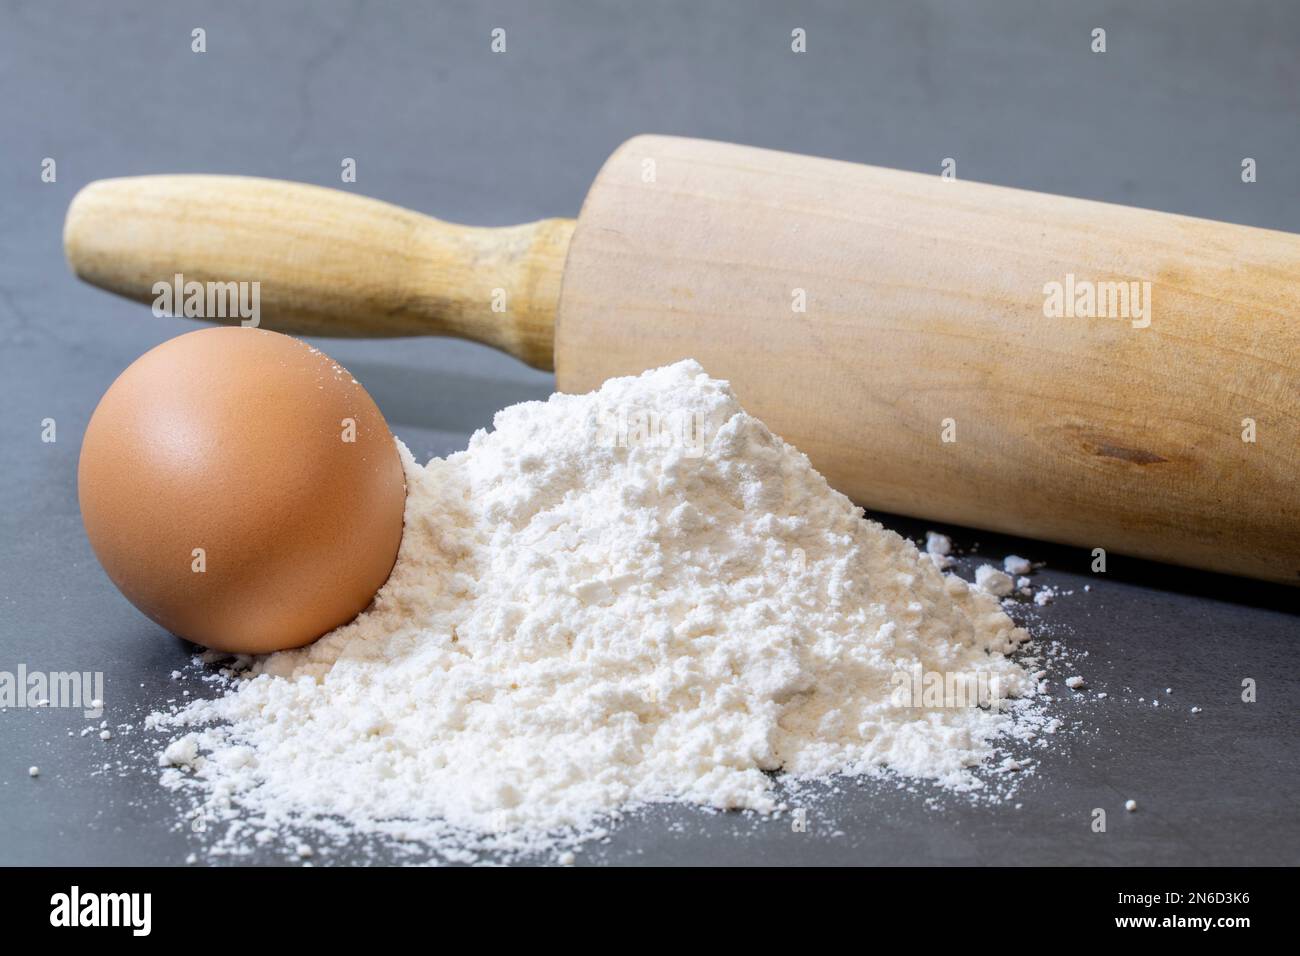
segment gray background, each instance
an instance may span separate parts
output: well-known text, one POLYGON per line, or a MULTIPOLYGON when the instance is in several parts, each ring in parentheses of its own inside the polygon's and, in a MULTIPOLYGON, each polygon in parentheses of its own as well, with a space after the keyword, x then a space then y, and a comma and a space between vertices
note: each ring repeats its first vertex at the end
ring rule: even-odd
MULTIPOLYGON (((621 140, 640 131, 689 134, 929 172, 952 155, 962 177, 1300 232, 1300 7, 1293 3, 1140 2, 654 3, 386 3, 5 3, 0 6, 0 476, 0 670, 104 670, 110 720, 130 723, 178 690, 167 676, 190 652, 133 610, 102 575, 81 533, 74 478, 81 432, 101 392, 142 351, 191 327, 77 283, 65 269, 59 237, 65 208, 77 189, 94 178, 156 172, 238 172, 337 186, 343 156, 359 160, 357 191, 457 221, 495 225, 576 212, 598 165, 621 140), (510 52, 491 56, 487 33, 506 27, 510 52), (808 54, 788 52, 793 26, 808 30, 808 54), (1241 157, 1259 161, 1259 183, 1240 183, 1241 157), (1108 29, 1108 53, 1088 51, 1093 26, 1108 29), (190 52, 192 27, 207 28, 208 53, 190 52), (58 183, 40 182, 40 161, 57 159, 58 183), (58 442, 40 442, 41 419, 57 419, 58 442)), ((738 816, 663 809, 634 821, 580 859, 617 862, 1125 863, 1297 863, 1297 723, 1299 655, 1295 591, 1113 559, 1109 575, 1092 576, 1079 552, 954 530, 958 542, 998 559, 1010 549, 1050 563, 1038 580, 1077 590, 1041 611, 1016 612, 1083 655, 1075 666, 1107 700, 1086 696, 1066 705, 1072 726, 1011 804, 989 806, 880 787, 846 788, 813 814, 808 834, 738 816), (1109 833, 1089 832, 1091 808, 1110 811, 1109 833), (1259 703, 1239 702, 1241 678, 1258 680, 1259 703)), ((78 711, 13 709, 0 715, 0 863, 180 863, 199 843, 174 827, 176 807, 129 754, 149 746, 141 731, 107 742, 71 735, 86 725, 78 711)), ((365 384, 418 457, 457 449, 499 406, 548 394, 552 379, 478 346, 448 341, 320 342, 365 384)), ((287 859, 275 845, 251 858, 267 864, 287 859)), ((886 517, 887 524, 916 535, 925 524, 886 517)), ((357 850, 334 859, 386 859, 357 850)))

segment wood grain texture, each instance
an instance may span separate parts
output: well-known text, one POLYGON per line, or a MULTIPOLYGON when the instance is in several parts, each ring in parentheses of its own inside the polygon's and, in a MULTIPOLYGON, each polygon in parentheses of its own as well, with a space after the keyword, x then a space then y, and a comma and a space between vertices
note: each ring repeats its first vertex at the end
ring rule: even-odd
POLYGON ((322 187, 246 177, 178 175, 100 180, 84 188, 71 203, 65 226, 65 252, 77 276, 104 288, 148 303, 154 299, 153 284, 181 272, 187 281, 260 282, 262 326, 284 332, 328 336, 450 335, 485 342, 543 370, 552 368, 553 324, 564 260, 573 227, 572 220, 552 219, 510 227, 480 228, 450 224, 376 200, 322 187), (505 311, 492 311, 495 289, 504 290, 505 311))
POLYGON ((645 135, 623 145, 605 164, 583 207, 565 270, 556 338, 558 384, 571 393, 595 388, 605 379, 693 356, 714 376, 731 379, 744 406, 808 454, 832 485, 866 507, 1289 583, 1300 582, 1300 236, 738 146, 645 135), (1079 280, 1151 282, 1151 322, 1145 329, 1120 318, 1045 317, 1045 285, 1071 274, 1079 280), (956 442, 940 440, 945 418, 956 421, 956 442), (1258 423, 1255 443, 1241 440, 1246 418, 1258 423), (806 290, 807 312, 791 309, 795 289, 806 290))

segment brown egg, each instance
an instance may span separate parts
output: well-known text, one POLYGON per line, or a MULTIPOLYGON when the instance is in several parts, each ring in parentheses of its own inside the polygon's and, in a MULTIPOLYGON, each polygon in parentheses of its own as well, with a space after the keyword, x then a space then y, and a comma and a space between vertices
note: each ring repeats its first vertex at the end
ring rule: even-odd
POLYGON ((393 568, 402 534, 405 493, 404 472, 394 440, 376 404, 347 371, 299 339, 260 329, 222 326, 184 334, 149 351, 126 369, 103 396, 86 429, 79 465, 79 497, 84 524, 93 550, 114 584, 143 613, 177 635, 222 652, 259 653, 299 646, 352 619, 368 605, 393 568))

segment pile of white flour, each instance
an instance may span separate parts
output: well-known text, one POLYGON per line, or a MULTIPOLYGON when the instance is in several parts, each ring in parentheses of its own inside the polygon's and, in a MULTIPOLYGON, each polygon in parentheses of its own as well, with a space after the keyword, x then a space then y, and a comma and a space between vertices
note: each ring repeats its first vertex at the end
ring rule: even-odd
POLYGON ((743 411, 727 384, 690 361, 607 383, 597 392, 508 407, 460 453, 419 466, 402 446, 408 479, 405 533, 396 568, 370 610, 308 647, 259 659, 224 695, 150 718, 172 736, 163 758, 165 783, 198 793, 204 812, 258 829, 296 823, 434 842, 453 832, 531 848, 559 827, 589 833, 616 811, 647 802, 674 801, 769 812, 781 805, 774 770, 791 779, 889 771, 955 786, 979 785, 969 769, 996 759, 1000 742, 1025 741, 1042 722, 1037 681, 1009 655, 1029 636, 1012 623, 993 596, 941 571, 906 539, 868 520, 811 467, 806 457, 743 411), (899 699, 900 674, 989 675, 998 695, 983 707, 899 699))

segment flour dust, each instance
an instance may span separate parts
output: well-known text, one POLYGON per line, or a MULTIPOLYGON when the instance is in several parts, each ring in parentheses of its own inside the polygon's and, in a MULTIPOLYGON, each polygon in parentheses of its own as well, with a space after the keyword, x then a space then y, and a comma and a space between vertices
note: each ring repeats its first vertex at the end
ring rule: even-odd
POLYGON ((1010 620, 995 594, 942 570, 953 560, 932 541, 929 553, 871 520, 827 483, 802 454, 744 411, 727 383, 686 362, 609 382, 597 391, 508 407, 461 452, 420 467, 402 445, 408 483, 404 538, 393 574, 365 614, 305 648, 227 664, 221 695, 155 712, 147 724, 167 735, 159 757, 164 785, 189 794, 197 829, 212 829, 208 852, 236 854, 289 833, 315 835, 297 847, 307 860, 315 843, 377 839, 404 846, 421 859, 475 861, 483 854, 553 853, 600 838, 625 814, 666 802, 749 812, 758 820, 790 811, 791 795, 888 780, 1003 800, 1034 764, 1026 755, 1060 724, 1049 716, 1029 634, 1010 620))

